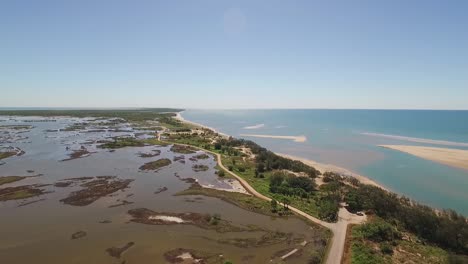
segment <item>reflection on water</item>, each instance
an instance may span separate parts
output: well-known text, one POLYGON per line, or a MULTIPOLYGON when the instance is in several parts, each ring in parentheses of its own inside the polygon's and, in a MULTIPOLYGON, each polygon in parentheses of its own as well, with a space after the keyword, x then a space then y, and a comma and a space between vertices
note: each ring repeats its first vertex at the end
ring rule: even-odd
MULTIPOLYGON (((149 137, 154 136, 148 131, 134 131, 129 124, 104 120, 65 118, 46 119, 42 118, 12 118, 2 117, 1 125, 27 124, 34 127, 20 133, 8 127, 1 142, 2 147, 12 146, 20 148, 26 154, 2 160, 6 163, 0 166, 0 176, 25 175, 43 175, 24 179, 1 187, 39 184, 49 193, 25 200, 38 202, 19 207, 23 200, 0 202, 0 263, 123 263, 165 263, 164 253, 177 248, 193 249, 221 255, 235 263, 268 263, 272 258, 279 262, 275 253, 296 247, 298 242, 306 241, 319 244, 317 233, 306 223, 296 218, 278 219, 246 211, 215 198, 172 195, 189 187, 189 183, 179 180, 186 178, 196 178, 201 185, 225 188, 232 187, 215 175, 215 161, 213 157, 197 160, 189 158, 201 153, 183 155, 185 163, 174 161, 174 156, 181 156, 170 151, 170 147, 155 146, 124 148, 113 151, 97 148, 98 143, 115 136, 149 137), (238 227, 257 226, 262 228, 256 231, 220 233, 190 225, 147 225, 131 222, 127 211, 135 208, 146 208, 158 212, 220 214, 221 218, 238 227), (52 184, 64 179, 97 176, 115 176, 121 179, 133 179, 129 187, 98 199, 88 206, 72 206, 59 202, 72 192, 82 189, 79 184, 57 187, 52 184), (260 239, 267 232, 277 232, 292 233, 292 240, 256 247, 244 247, 218 242, 250 238, 260 239), (143 172, 138 169, 143 163, 167 157, 173 163, 155 172, 143 172), (122 247, 131 241, 135 243, 119 259, 111 257, 105 250, 114 247, 122 247), (79 150, 83 146, 90 152, 89 156, 65 161, 74 150, 79 150), (195 163, 210 167, 207 171, 195 172, 192 167, 195 163), (86 237, 71 239, 72 234, 80 231, 86 232, 86 237), (142 153, 159 152, 155 157, 140 157, 142 153), (74 124, 87 123, 86 128, 72 129, 74 124), (125 201, 132 203, 114 207, 108 207, 125 201), (54 121, 50 122, 24 122, 31 121, 54 121), (68 127, 70 131, 58 131, 68 127), (7 134, 14 137, 6 140, 7 134)), ((287 263, 304 263, 310 254, 296 254, 287 263)), ((313 245, 303 250, 314 250, 313 245)))

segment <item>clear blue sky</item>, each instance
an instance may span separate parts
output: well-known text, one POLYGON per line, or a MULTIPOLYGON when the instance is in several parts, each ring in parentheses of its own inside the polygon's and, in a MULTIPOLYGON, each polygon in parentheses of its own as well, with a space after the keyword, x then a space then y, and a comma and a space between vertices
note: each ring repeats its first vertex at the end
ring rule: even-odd
POLYGON ((389 1, 344 1, 217 1, 158 1, 82 0, 78 1, 50 0, 5 0, 0 2, 0 107, 22 106, 63 107, 173 107, 196 108, 405 108, 468 109, 468 1, 395 0, 389 1))

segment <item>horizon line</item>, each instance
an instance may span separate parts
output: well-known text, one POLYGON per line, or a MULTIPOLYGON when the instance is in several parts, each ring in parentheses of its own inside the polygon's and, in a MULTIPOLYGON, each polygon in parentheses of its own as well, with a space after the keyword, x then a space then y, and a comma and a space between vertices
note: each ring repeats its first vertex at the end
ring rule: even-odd
POLYGON ((455 109, 431 108, 333 108, 329 107, 317 108, 300 107, 298 108, 280 107, 274 108, 276 107, 254 108, 249 107, 243 108, 209 108, 187 107, 150 107, 146 106, 142 107, 138 107, 134 106, 130 107, 117 107, 119 106, 111 107, 67 107, 55 106, 51 107, 45 106, 5 106, 7 107, 0 106, 0 111, 19 110, 19 111, 24 110, 127 110, 150 109, 174 109, 183 111, 190 110, 360 110, 393 111, 468 111, 468 108, 464 109, 460 109, 454 108, 455 109))

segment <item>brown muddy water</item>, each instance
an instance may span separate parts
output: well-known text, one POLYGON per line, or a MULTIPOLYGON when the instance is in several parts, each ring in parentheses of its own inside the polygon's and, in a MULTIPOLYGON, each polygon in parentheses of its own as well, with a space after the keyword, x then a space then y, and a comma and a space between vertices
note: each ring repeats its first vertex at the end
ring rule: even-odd
POLYGON ((184 154, 184 162, 174 161, 174 156, 182 156, 170 151, 170 146, 127 147, 113 151, 97 148, 97 141, 117 136, 130 136, 151 137, 151 132, 134 131, 128 123, 102 120, 70 118, 12 117, 0 116, 0 150, 18 148, 24 151, 23 155, 10 157, 0 161, 0 176, 26 176, 41 175, 2 185, 0 189, 17 186, 39 184, 48 193, 35 197, 18 200, 0 201, 0 264, 14 263, 125 263, 129 264, 154 263, 169 263, 164 256, 166 252, 179 248, 201 251, 218 256, 221 264, 228 260, 234 263, 306 263, 312 252, 323 249, 323 230, 318 230, 298 218, 276 218, 250 212, 215 198, 200 196, 173 196, 179 192, 191 186, 179 178, 195 178, 202 184, 225 188, 231 187, 215 175, 215 158, 195 160, 190 158, 201 153, 184 154), (152 225, 130 222, 131 216, 126 212, 138 208, 146 208, 155 212, 217 214, 232 225, 246 230, 231 232, 220 232, 191 225, 178 224, 164 225, 152 225), (86 206, 74 206, 60 202, 71 193, 84 188, 76 181, 65 187, 53 186, 58 182, 72 177, 115 176, 120 179, 133 179, 129 187, 100 198, 86 206), (264 236, 276 232, 286 233, 290 238, 278 242, 246 247, 235 243, 225 243, 249 238, 259 240, 264 236), (173 163, 156 171, 145 172, 139 170, 140 165, 163 158, 170 159, 173 163), (122 248, 130 242, 135 244, 121 254, 120 258, 111 256, 106 250, 113 247, 122 248), (80 150, 82 146, 90 153, 80 158, 64 161, 76 150, 80 150), (278 258, 296 247, 300 252, 285 260, 278 258), (196 172, 191 168, 195 164, 207 165, 209 170, 196 172), (67 131, 55 131, 83 122, 87 124, 67 131), (87 235, 73 240, 72 235, 83 230, 87 235), (159 153, 157 156, 141 157, 141 153, 159 153), (30 125, 30 128, 14 128, 9 125, 30 125), (109 206, 121 204, 124 200, 129 203, 119 206, 109 206), (305 247, 301 245, 305 240, 309 244, 305 247))

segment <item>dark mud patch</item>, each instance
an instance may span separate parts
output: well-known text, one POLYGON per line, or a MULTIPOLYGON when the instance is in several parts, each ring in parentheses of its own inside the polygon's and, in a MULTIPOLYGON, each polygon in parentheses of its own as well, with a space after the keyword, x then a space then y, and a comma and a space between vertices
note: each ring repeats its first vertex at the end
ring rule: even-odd
POLYGON ((163 167, 170 165, 172 163, 170 159, 164 158, 165 159, 161 159, 154 161, 146 163, 139 168, 140 170, 147 171, 156 171, 162 168, 163 167))
POLYGON ((57 182, 53 184, 55 185, 53 186, 62 188, 64 187, 68 187, 73 184, 73 181, 67 181, 63 182, 57 182))
POLYGON ((261 247, 268 246, 276 244, 285 243, 293 243, 293 237, 292 233, 287 233, 275 231, 274 232, 270 231, 263 235, 259 238, 233 238, 217 240, 217 242, 221 244, 225 244, 235 246, 240 248, 244 248, 261 247))
POLYGON ((78 150, 72 150, 74 151, 70 154, 68 159, 64 159, 61 161, 67 161, 81 158, 89 156, 95 152, 89 152, 84 146, 80 146, 82 147, 78 150))
POLYGON ((24 202, 18 205, 18 207, 21 207, 36 203, 47 200, 45 199, 39 199, 37 200, 36 200, 28 202, 24 202))
POLYGON ((39 187, 43 187, 39 185, 22 185, 24 186, 10 187, 0 189, 0 201, 5 201, 14 200, 25 199, 42 195, 43 194, 47 193, 47 192, 39 187))
POLYGON ((123 253, 136 244, 133 242, 128 242, 127 244, 122 247, 113 247, 106 249, 106 252, 112 257, 117 258, 119 259, 123 253))
POLYGON ((177 248, 164 253, 164 257, 167 262, 172 263, 198 263, 202 264, 215 263, 224 263, 224 259, 220 253, 210 253, 192 249, 177 248))
POLYGON ((79 231, 74 233, 73 233, 71 237, 72 240, 79 239, 84 237, 88 235, 87 234, 85 231, 79 231))
POLYGON ((195 162, 199 160, 209 159, 211 157, 205 153, 201 153, 203 154, 199 154, 194 156, 190 158, 190 160, 195 162))
POLYGON ((142 158, 149 158, 158 156, 162 153, 161 152, 160 150, 152 150, 152 152, 146 153, 141 152, 137 153, 138 156, 142 158))
POLYGON ((66 198, 59 200, 66 204, 77 206, 83 206, 88 205, 94 202, 100 198, 109 195, 118 191, 126 189, 133 180, 131 179, 118 179, 111 176, 101 176, 106 178, 99 178, 80 185, 85 188, 78 191, 73 192, 66 198))
POLYGON ((196 153, 196 149, 192 147, 183 145, 174 144, 170 149, 171 151, 175 153, 186 154, 191 154, 196 153))
POLYGON ((178 162, 184 164, 185 164, 185 156, 183 155, 179 156, 174 156, 173 160, 174 162, 178 162))
POLYGON ((108 206, 108 208, 112 208, 116 207, 123 206, 135 203, 130 201, 124 200, 123 199, 120 203, 108 206))
POLYGON ((196 179, 192 178, 182 178, 179 174, 175 173, 174 176, 178 178, 180 180, 184 182, 192 184, 196 184, 201 187, 198 183, 198 181, 196 179))
POLYGON ((143 224, 154 225, 175 225, 177 224, 194 225, 200 228, 205 229, 215 230, 220 233, 229 232, 237 232, 246 231, 246 229, 240 227, 234 226, 228 221, 221 219, 221 216, 216 214, 215 215, 195 213, 191 212, 183 213, 159 212, 155 212, 151 210, 144 208, 140 208, 136 209, 128 210, 128 214, 132 216, 131 222, 143 224))
POLYGON ((206 171, 210 168, 206 165, 205 165, 196 164, 192 166, 193 171, 197 172, 206 171))
POLYGON ((158 194, 166 191, 169 189, 166 187, 161 187, 157 189, 154 193, 154 194, 158 194))
POLYGON ((113 222, 110 220, 103 220, 98 222, 101 224, 109 224, 113 222))

